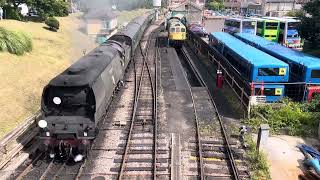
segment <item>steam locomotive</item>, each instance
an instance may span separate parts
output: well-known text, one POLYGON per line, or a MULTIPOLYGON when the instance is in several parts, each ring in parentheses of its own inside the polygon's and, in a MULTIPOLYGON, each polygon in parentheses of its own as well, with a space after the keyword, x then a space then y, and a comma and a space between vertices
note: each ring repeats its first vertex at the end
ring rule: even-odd
POLYGON ((102 118, 112 98, 114 92, 120 85, 128 64, 133 57, 145 30, 155 17, 155 13, 151 11, 142 16, 135 18, 125 27, 113 36, 107 41, 83 57, 50 81, 43 91, 41 103, 41 109, 43 118, 37 122, 40 129, 40 133, 39 137, 42 143, 42 150, 48 152, 50 158, 59 157, 72 157, 75 162, 80 161, 85 157, 89 147, 97 133, 97 124, 102 118))

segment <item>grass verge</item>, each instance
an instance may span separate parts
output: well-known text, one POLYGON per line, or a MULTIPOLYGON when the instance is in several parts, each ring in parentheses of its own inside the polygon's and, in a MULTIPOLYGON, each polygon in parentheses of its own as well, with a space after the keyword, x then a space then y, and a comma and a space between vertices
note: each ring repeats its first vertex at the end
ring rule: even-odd
POLYGON ((72 37, 71 35, 76 28, 76 23, 77 19, 73 15, 68 17, 58 18, 61 24, 61 29, 57 32, 52 32, 43 28, 46 24, 31 22, 24 22, 12 20, 0 20, 0 27, 4 27, 9 30, 22 31, 31 35, 33 43, 33 50, 30 52, 22 56, 17 56, 4 51, 0 53, 0 108, 0 138, 10 131, 19 124, 27 117, 33 114, 39 109, 41 96, 43 88, 48 82, 51 79, 71 64, 71 57, 70 52, 73 47, 72 44, 72 37))
POLYGON ((265 154, 262 152, 258 152, 256 149, 256 144, 252 138, 251 134, 248 134, 245 138, 245 142, 248 146, 246 156, 249 162, 249 166, 251 173, 251 179, 254 180, 267 180, 271 179, 269 167, 267 162, 267 158, 265 154))

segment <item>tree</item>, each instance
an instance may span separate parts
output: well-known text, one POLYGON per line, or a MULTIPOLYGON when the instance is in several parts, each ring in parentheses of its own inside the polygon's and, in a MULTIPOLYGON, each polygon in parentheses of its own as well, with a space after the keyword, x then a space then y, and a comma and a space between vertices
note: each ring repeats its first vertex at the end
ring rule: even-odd
POLYGON ((304 12, 303 10, 291 10, 293 11, 288 11, 290 12, 286 13, 286 16, 295 17, 299 17, 299 18, 303 17, 305 13, 304 12))
POLYGON ((6 13, 6 17, 12 19, 21 20, 21 15, 18 6, 25 3, 27 5, 35 10, 43 20, 50 16, 64 16, 68 15, 68 3, 63 0, 0 0, 0 6, 3 6, 6 13))
POLYGON ((307 14, 303 16, 301 20, 301 24, 299 27, 299 32, 302 37, 312 44, 313 47, 317 48, 317 47, 320 43, 320 0, 314 0, 305 4, 303 8, 306 13, 307 14))
POLYGON ((215 10, 220 10, 224 9, 224 5, 222 1, 223 0, 210 0, 212 1, 208 2, 208 9, 215 10))
POLYGON ((33 8, 44 21, 47 17, 58 16, 67 16, 68 14, 68 7, 69 7, 68 3, 63 0, 29 0, 29 5, 33 8))

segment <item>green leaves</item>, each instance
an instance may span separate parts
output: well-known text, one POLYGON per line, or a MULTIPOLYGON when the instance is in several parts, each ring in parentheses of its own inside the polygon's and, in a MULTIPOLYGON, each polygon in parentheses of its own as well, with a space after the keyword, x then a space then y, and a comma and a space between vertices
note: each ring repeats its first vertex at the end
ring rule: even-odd
POLYGON ((32 42, 31 38, 27 35, 21 32, 18 32, 10 31, 2 27, 0 27, 0 51, 7 51, 10 53, 18 55, 22 55, 26 52, 30 52, 32 49, 32 42))
POLYGON ((306 12, 308 15, 307 17, 306 15, 302 17, 301 25, 299 27, 299 32, 303 38, 307 40, 313 44, 316 49, 318 44, 320 44, 320 0, 314 0, 305 4, 303 8, 306 12))
POLYGON ((312 137, 316 134, 319 121, 319 114, 307 111, 309 110, 318 109, 320 104, 318 100, 313 103, 306 103, 300 104, 302 103, 293 102, 288 99, 285 99, 282 106, 278 107, 274 107, 271 105, 264 106, 260 106, 252 110, 252 118, 245 120, 245 123, 250 125, 256 132, 260 125, 261 124, 268 123, 271 129, 271 133, 276 134, 286 133, 290 135, 307 136, 311 135, 312 137), (259 114, 263 116, 266 119, 260 118, 259 114))
POLYGON ((59 29, 60 25, 58 20, 57 19, 53 17, 49 17, 45 22, 46 25, 49 26, 50 29, 56 31, 59 29))

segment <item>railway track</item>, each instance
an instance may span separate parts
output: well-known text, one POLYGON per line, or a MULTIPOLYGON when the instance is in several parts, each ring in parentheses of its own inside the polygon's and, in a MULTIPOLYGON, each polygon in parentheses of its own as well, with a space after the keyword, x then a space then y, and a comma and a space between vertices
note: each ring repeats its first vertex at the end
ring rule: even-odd
POLYGON ((154 35, 153 32, 149 37, 144 53, 140 43, 140 50, 142 61, 136 63, 137 69, 136 73, 140 71, 140 73, 136 75, 136 91, 134 99, 134 103, 132 117, 125 147, 118 177, 118 179, 123 179, 126 175, 127 172, 134 171, 139 171, 139 176, 145 176, 152 177, 152 179, 156 179, 157 174, 157 136, 158 138, 157 129, 157 106, 156 73, 155 53, 150 55, 149 51, 154 51, 155 46, 149 46, 154 35))
POLYGON ((196 138, 190 141, 189 144, 194 160, 199 166, 192 166, 191 171, 197 171, 197 174, 200 179, 214 178, 231 179, 239 180, 240 179, 250 179, 245 163, 240 156, 242 156, 241 151, 237 150, 237 140, 230 140, 224 125, 223 120, 211 95, 205 83, 197 69, 193 63, 190 55, 188 50, 184 46, 181 50, 183 56, 194 72, 202 87, 190 87, 190 93, 192 98, 196 131, 196 138), (210 106, 214 107, 210 112, 210 108, 205 108, 210 106), (204 114, 212 114, 212 116, 207 116, 204 114), (210 133, 206 128, 210 127, 210 133), (202 97, 210 97, 208 99, 202 97))

